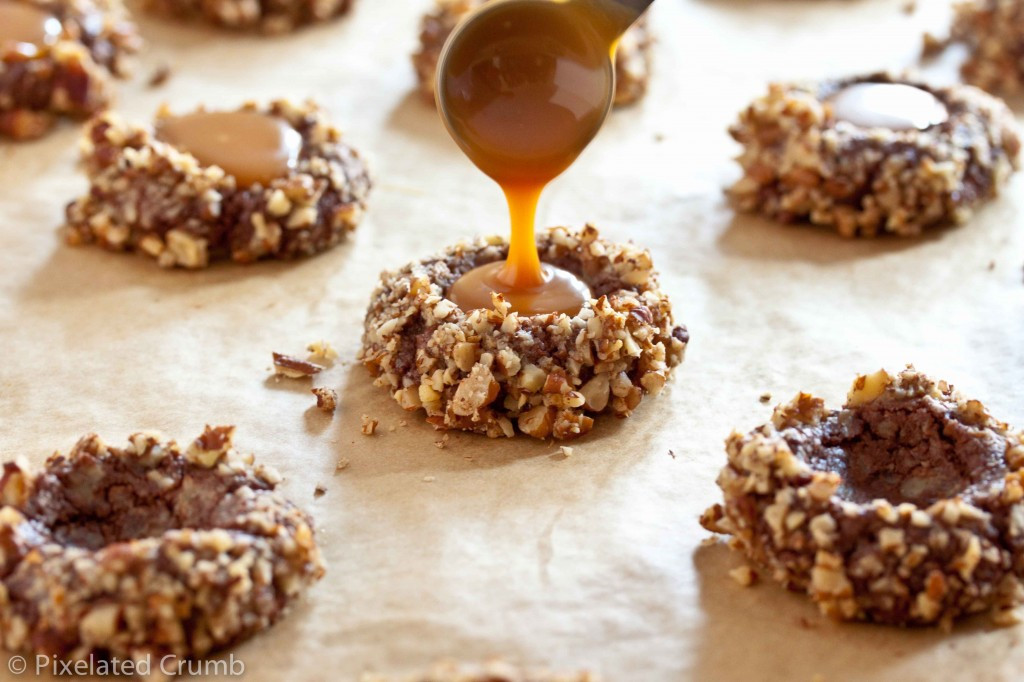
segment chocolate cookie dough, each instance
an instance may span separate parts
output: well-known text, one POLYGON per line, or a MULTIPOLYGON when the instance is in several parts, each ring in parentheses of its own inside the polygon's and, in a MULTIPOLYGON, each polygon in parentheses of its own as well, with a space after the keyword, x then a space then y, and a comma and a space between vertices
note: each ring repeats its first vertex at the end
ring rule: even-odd
POLYGON ((201 656, 249 637, 278 620, 291 602, 324 573, 309 517, 275 491, 280 476, 232 450, 233 427, 209 428, 183 451, 173 442, 148 433, 134 434, 125 449, 110 447, 94 435, 83 438, 68 455, 54 454, 40 472, 33 472, 22 462, 6 462, 0 482, 0 561, 2 565, 0 615, 5 647, 12 651, 80 660, 91 657, 121 659, 201 656))
POLYGON ((96 244, 113 251, 137 251, 153 257, 163 267, 201 268, 220 258, 245 263, 267 258, 287 259, 319 253, 340 243, 362 218, 371 184, 364 161, 316 106, 279 100, 265 107, 249 103, 236 112, 216 112, 216 116, 233 116, 223 128, 232 136, 226 145, 204 130, 182 132, 178 125, 184 120, 205 125, 202 112, 178 118, 163 110, 157 116, 155 129, 126 123, 114 113, 106 112, 89 125, 84 140, 84 165, 91 185, 88 193, 67 206, 65 237, 71 245, 96 244), (252 156, 263 147, 263 159, 252 156), (182 138, 191 152, 179 147, 182 138))
POLYGON ((493 437, 512 437, 517 430, 536 438, 572 439, 588 432, 599 413, 628 417, 646 395, 660 393, 673 367, 681 363, 689 337, 685 327, 674 325, 669 299, 659 288, 649 252, 628 244, 618 244, 599 239, 597 230, 589 225, 579 233, 556 227, 538 236, 540 260, 572 272, 589 286, 593 296, 575 316, 559 313, 523 317, 511 311, 501 296, 494 296, 492 309, 465 311, 445 296, 455 280, 475 267, 507 258, 508 243, 498 237, 455 245, 441 254, 384 274, 373 296, 365 321, 361 358, 379 386, 386 387, 402 407, 411 411, 422 409, 436 428, 473 431, 493 437))
POLYGON ((48 131, 60 116, 84 118, 105 107, 111 99, 110 76, 122 76, 127 74, 127 57, 138 50, 140 43, 135 27, 129 20, 121 0, 0 0, 0 135, 22 140, 40 137, 48 131))
POLYGON ((842 620, 864 620, 897 625, 950 624, 957 616, 991 610, 1002 619, 1021 601, 1024 554, 1024 435, 991 417, 980 402, 963 398, 944 382, 934 382, 910 367, 896 376, 883 371, 857 378, 842 410, 827 411, 822 400, 804 393, 776 409, 771 422, 745 435, 734 433, 727 441, 728 462, 717 479, 725 500, 706 511, 701 523, 711 531, 732 534, 734 545, 786 587, 810 594, 824 613, 842 620))
POLYGON ((599 677, 586 671, 571 673, 554 673, 538 670, 528 670, 500 661, 493 661, 480 665, 472 665, 444 662, 437 665, 430 671, 422 674, 397 677, 385 677, 372 674, 365 675, 360 682, 600 682, 599 677))
POLYGON ((844 237, 868 237, 886 233, 913 237, 930 227, 966 221, 980 203, 996 196, 1018 164, 1020 138, 1013 116, 1004 103, 970 86, 934 88, 920 82, 881 73, 808 85, 772 84, 768 92, 743 111, 730 133, 744 148, 738 159, 745 175, 727 192, 740 211, 756 212, 783 222, 805 221, 834 228, 844 237))
MULTIPOLYGON (((435 8, 423 17, 421 24, 420 47, 412 58, 418 80, 420 93, 426 102, 433 104, 437 65, 445 42, 458 23, 469 13, 489 0, 437 0, 435 8)), ((646 92, 651 69, 653 39, 651 35, 646 17, 642 18, 623 35, 618 47, 615 60, 616 84, 614 102, 615 106, 627 106, 640 100, 646 92)))
POLYGON ((184 20, 200 20, 223 28, 237 30, 258 30, 272 34, 286 33, 305 25, 329 21, 347 13, 355 0, 144 0, 144 6, 150 11, 184 20))
POLYGON ((970 53, 960 68, 965 81, 992 92, 1017 93, 1024 89, 1024 0, 969 0, 955 4, 955 14, 950 36, 952 41, 965 43, 970 53))

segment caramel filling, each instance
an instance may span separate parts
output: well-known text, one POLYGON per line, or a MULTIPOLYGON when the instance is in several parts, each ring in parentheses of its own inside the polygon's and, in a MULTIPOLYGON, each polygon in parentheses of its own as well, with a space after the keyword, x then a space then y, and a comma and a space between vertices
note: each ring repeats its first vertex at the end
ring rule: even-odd
POLYGON ((545 264, 541 266, 542 284, 532 287, 511 286, 503 280, 504 262, 498 261, 473 269, 457 280, 447 295, 464 310, 492 308, 492 292, 500 293, 515 311, 523 315, 556 313, 577 314, 585 302, 590 299, 590 291, 582 281, 566 270, 545 264))
POLYGON ((267 185, 273 180, 286 176, 297 163, 303 142, 300 134, 283 120, 257 112, 201 112, 160 120, 155 128, 157 138, 193 155, 202 165, 219 167, 235 178, 240 187, 249 187, 256 184, 267 185))
POLYGON ((53 15, 37 6, 12 0, 0 0, 0 46, 14 46, 34 52, 36 48, 54 44, 61 34, 62 28, 60 21, 53 15))
POLYGON ((841 89, 830 100, 834 117, 864 128, 885 128, 898 131, 918 129, 922 130, 943 122, 948 119, 948 112, 944 104, 928 91, 909 85, 886 83, 860 83, 841 89))
POLYGON ((610 109, 614 86, 613 57, 618 38, 638 14, 612 0, 519 0, 488 5, 464 23, 450 39, 438 71, 438 101, 442 117, 453 138, 476 166, 501 185, 509 204, 511 223, 510 249, 506 262, 475 269, 454 285, 449 295, 464 310, 491 306, 490 291, 501 292, 520 314, 563 312, 575 314, 589 297, 587 287, 570 273, 539 263, 534 234, 537 201, 546 185, 571 165, 596 134, 610 109))

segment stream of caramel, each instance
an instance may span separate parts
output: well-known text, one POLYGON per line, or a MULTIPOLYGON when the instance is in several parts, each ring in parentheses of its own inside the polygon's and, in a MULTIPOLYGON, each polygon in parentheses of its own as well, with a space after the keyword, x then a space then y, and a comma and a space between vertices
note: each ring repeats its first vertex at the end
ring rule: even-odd
POLYGON ((610 108, 614 89, 613 57, 619 37, 637 17, 637 12, 615 0, 501 0, 485 6, 454 33, 442 57, 437 86, 439 109, 451 135, 475 165, 500 185, 508 201, 511 225, 509 254, 505 262, 481 266, 462 276, 447 295, 465 310, 491 307, 491 291, 503 294, 514 310, 524 315, 557 312, 576 313, 590 296, 587 286, 571 273, 541 263, 535 243, 535 218, 538 201, 545 187, 572 164, 598 132, 610 108))

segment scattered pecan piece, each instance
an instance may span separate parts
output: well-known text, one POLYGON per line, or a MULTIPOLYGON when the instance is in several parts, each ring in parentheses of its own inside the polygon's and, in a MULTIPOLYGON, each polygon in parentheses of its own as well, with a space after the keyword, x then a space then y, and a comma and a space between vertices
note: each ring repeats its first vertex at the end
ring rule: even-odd
POLYGON ((303 378, 313 376, 323 371, 324 367, 320 365, 290 356, 274 352, 273 357, 274 366, 276 374, 292 378, 303 378))

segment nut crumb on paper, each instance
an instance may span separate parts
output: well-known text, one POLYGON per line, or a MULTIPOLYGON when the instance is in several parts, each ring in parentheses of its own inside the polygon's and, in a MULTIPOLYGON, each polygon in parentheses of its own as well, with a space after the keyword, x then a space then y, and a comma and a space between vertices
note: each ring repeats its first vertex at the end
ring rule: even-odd
POLYGON ((332 413, 336 410, 338 397, 337 393, 334 389, 318 387, 311 389, 311 393, 315 395, 317 399, 317 407, 326 412, 332 413))
POLYGON ((332 364, 338 359, 339 354, 328 341, 321 340, 308 344, 307 349, 311 359, 315 359, 323 361, 327 364, 332 364))
POLYGON ((162 64, 152 71, 147 84, 149 88, 157 88, 165 84, 170 78, 172 73, 170 66, 166 64, 162 64))
POLYGON ((948 38, 940 38, 929 32, 925 32, 922 37, 922 58, 933 58, 945 50, 949 46, 950 42, 948 38))
POLYGON ((752 585, 756 582, 757 574, 747 565, 743 565, 729 571, 729 575, 740 585, 744 587, 748 587, 752 585))
POLYGON ((802 628, 807 629, 813 629, 818 627, 818 624, 804 616, 800 616, 797 620, 797 624, 802 628))
POLYGON ((371 436, 375 434, 379 421, 371 418, 365 414, 361 418, 361 432, 367 436, 371 436))
POLYGON ((323 371, 324 367, 317 364, 299 359, 292 356, 274 352, 273 359, 274 371, 278 375, 296 379, 311 377, 323 371))

